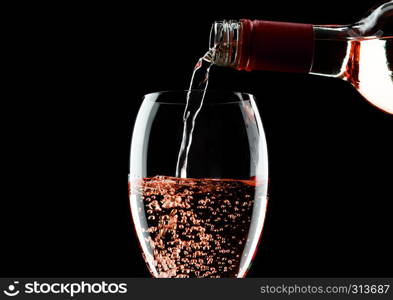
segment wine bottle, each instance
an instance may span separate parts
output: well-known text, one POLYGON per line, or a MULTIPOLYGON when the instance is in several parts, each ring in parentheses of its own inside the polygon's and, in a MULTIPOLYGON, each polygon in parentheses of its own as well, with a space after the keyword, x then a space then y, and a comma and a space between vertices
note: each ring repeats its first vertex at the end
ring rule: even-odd
POLYGON ((210 58, 213 64, 247 71, 262 70, 305 73, 336 78, 340 78, 349 82, 372 104, 386 112, 393 114, 393 1, 388 1, 375 8, 359 21, 351 25, 318 25, 243 19, 238 21, 221 21, 213 23, 210 38, 210 48, 214 50, 210 58))

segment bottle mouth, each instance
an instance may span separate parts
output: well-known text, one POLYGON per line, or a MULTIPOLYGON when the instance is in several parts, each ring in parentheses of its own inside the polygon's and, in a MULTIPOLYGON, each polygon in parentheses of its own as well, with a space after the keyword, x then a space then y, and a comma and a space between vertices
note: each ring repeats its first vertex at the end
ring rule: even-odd
POLYGON ((213 23, 211 29, 210 33, 209 48, 211 51, 210 59, 213 64, 221 66, 235 66, 237 60, 241 27, 241 22, 233 20, 226 21, 225 19, 221 21, 217 21, 213 23))

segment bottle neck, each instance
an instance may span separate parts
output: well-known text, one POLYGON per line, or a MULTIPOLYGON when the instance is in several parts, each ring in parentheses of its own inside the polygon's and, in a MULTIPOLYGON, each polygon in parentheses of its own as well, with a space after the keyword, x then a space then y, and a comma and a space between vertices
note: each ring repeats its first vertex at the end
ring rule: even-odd
POLYGON ((210 60, 213 64, 220 66, 224 66, 235 67, 239 58, 240 53, 239 49, 241 41, 242 23, 238 21, 227 21, 223 21, 215 22, 212 26, 210 34, 210 41, 209 46, 210 50, 206 59, 210 60))
POLYGON ((213 24, 210 36, 210 43, 211 55, 209 59, 215 64, 221 66, 228 66, 240 70, 266 70, 286 72, 307 73, 330 77, 345 77, 346 68, 350 60, 351 42, 360 36, 350 25, 339 26, 335 25, 317 25, 294 23, 263 21, 240 20, 242 21, 221 21, 213 24))

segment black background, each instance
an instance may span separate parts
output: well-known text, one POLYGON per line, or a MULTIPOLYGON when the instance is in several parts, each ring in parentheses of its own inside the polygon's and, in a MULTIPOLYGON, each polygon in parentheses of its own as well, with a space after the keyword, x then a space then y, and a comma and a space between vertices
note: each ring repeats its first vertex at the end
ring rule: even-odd
MULTIPOLYGON (((181 5, 167 2, 160 5, 150 2, 129 5, 106 4, 17 7, 4 12, 10 17, 5 26, 8 41, 2 44, 8 54, 2 58, 11 66, 4 81, 6 92, 2 98, 2 188, 0 218, 1 249, 0 276, 118 276, 145 277, 149 276, 136 240, 129 210, 127 187, 130 142, 134 120, 143 95, 154 91, 187 88, 194 63, 207 50, 210 25, 214 20, 248 18, 323 24, 343 24, 355 22, 377 1, 286 1, 188 2, 181 5)), ((391 241, 392 224, 393 117, 369 105, 347 82, 308 75, 265 72, 244 72, 215 68, 211 74, 211 88, 249 92, 256 95, 268 142, 270 175, 270 202, 261 245, 250 272, 249 277, 276 276, 392 276, 391 241)))

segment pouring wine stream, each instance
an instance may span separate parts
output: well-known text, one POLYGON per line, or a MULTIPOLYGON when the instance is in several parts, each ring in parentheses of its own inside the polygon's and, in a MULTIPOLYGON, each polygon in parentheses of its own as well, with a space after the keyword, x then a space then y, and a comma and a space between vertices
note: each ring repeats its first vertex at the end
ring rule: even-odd
POLYGON ((214 54, 214 48, 212 48, 203 56, 199 59, 194 68, 186 99, 186 105, 183 116, 183 129, 182 140, 178 156, 176 168, 176 177, 187 178, 187 170, 188 156, 192 141, 192 137, 195 125, 195 121, 202 107, 208 85, 210 68, 213 64, 212 61, 212 57, 214 54), (204 91, 201 93, 194 92, 196 89, 204 91))

